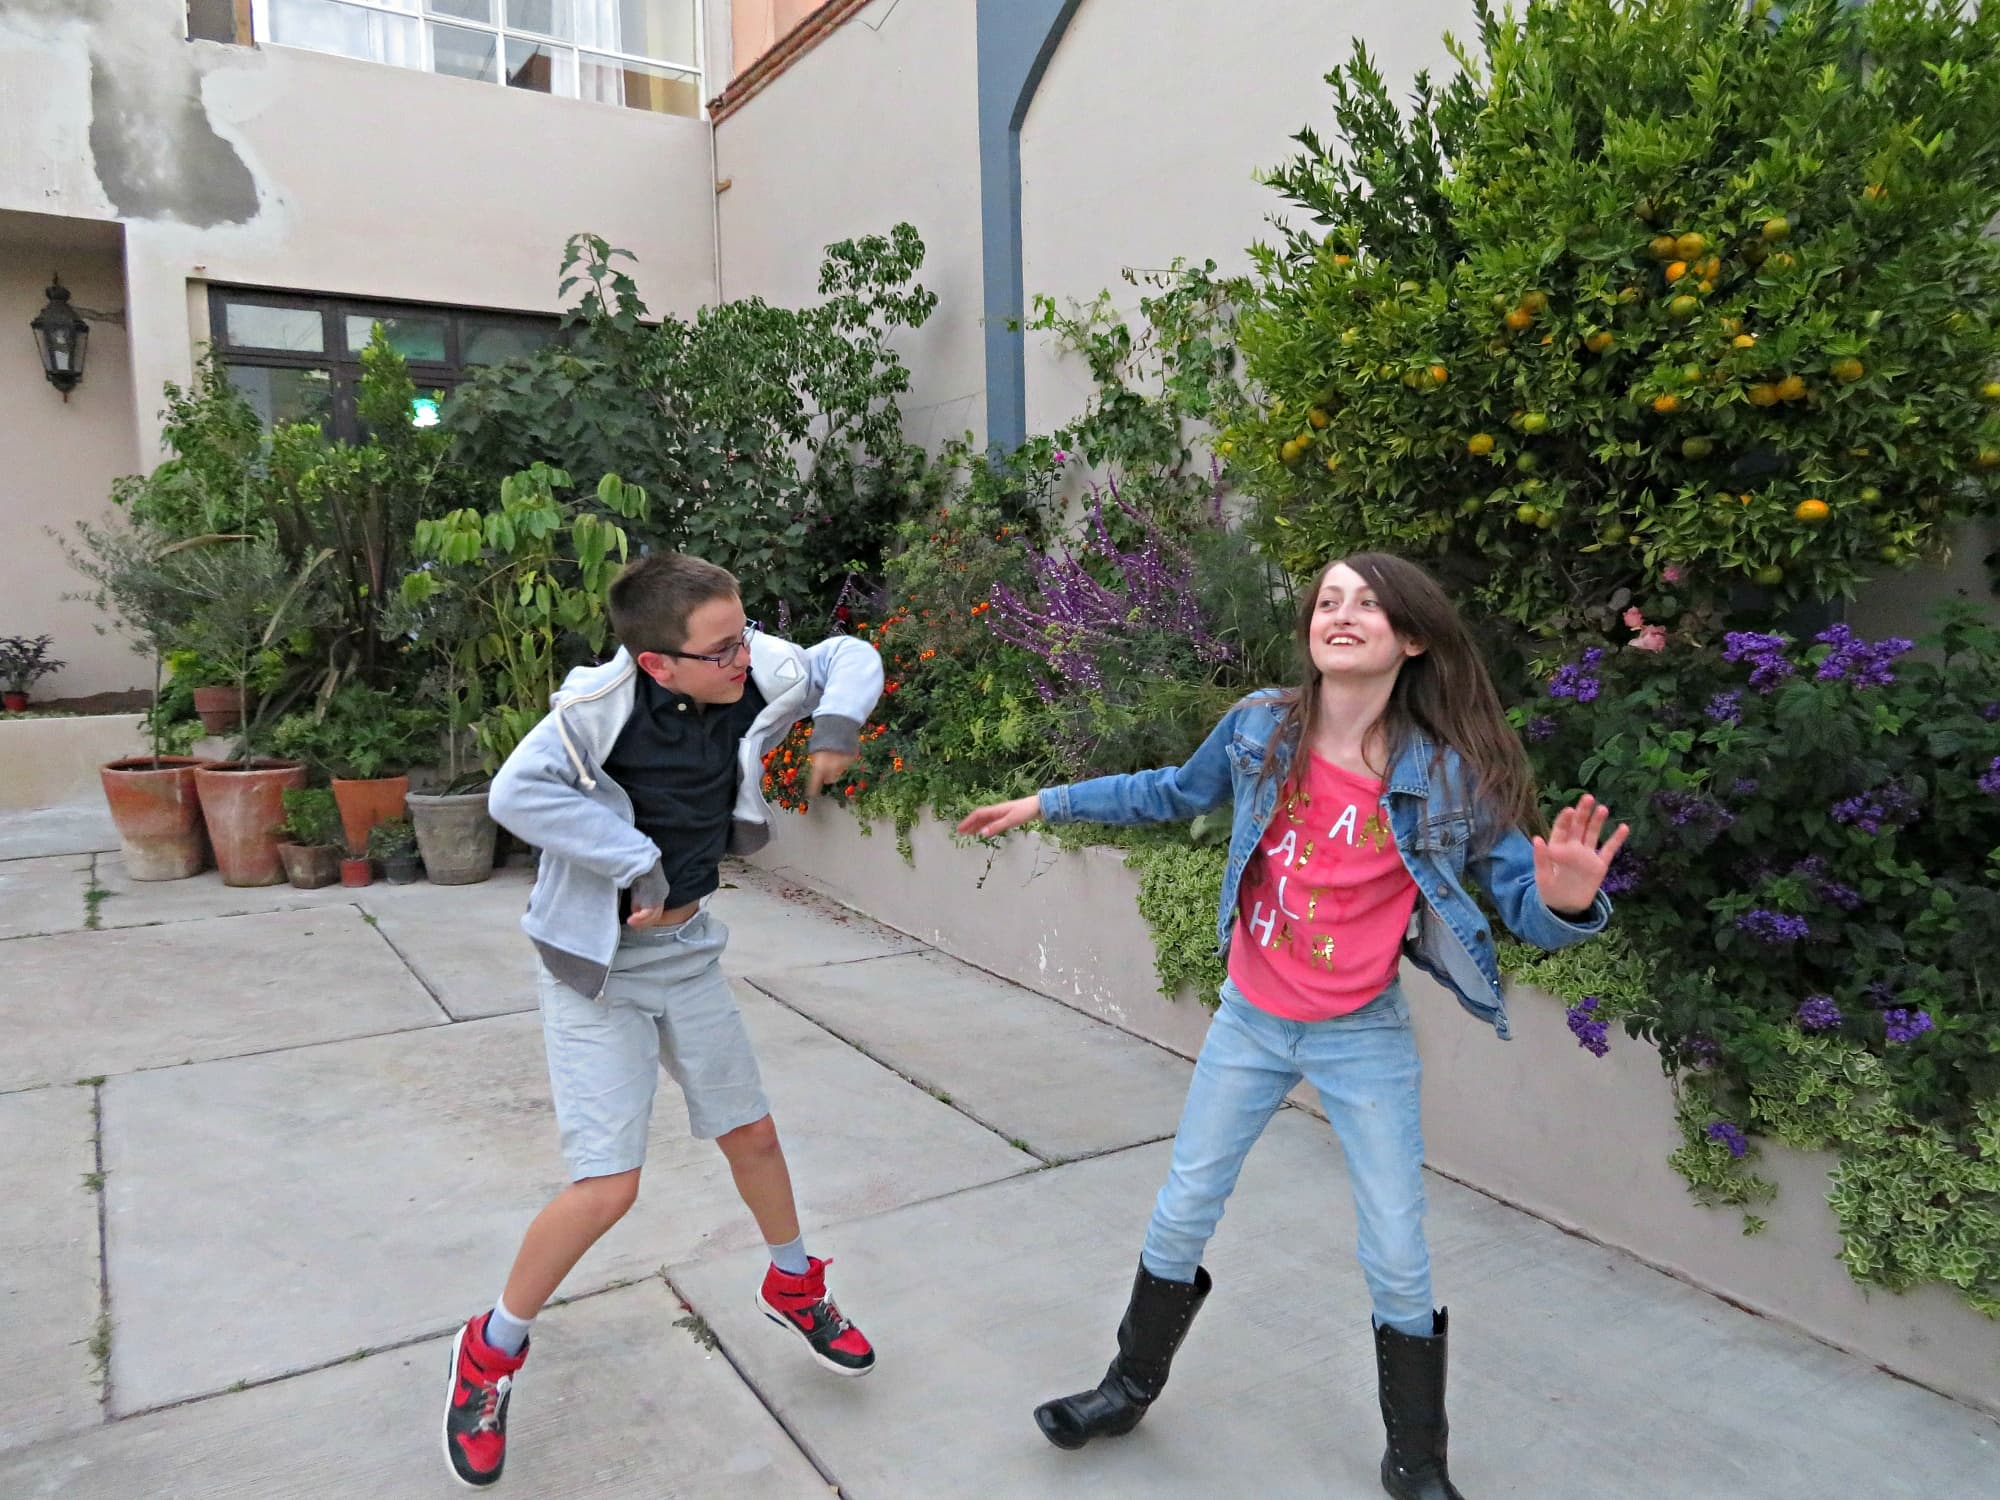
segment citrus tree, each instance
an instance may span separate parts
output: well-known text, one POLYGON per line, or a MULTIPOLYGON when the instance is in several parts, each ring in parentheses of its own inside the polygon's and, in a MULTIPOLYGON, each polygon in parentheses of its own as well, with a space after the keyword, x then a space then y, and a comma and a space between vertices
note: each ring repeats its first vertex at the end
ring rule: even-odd
POLYGON ((1634 596, 1669 624, 1843 596, 1866 578, 1942 551, 1958 519, 1992 512, 2000 468, 2000 379, 1995 378, 2000 249, 1983 231, 2000 211, 2000 10, 1927 0, 1811 1, 1786 9, 1727 0, 1561 0, 1502 17, 1477 5, 1483 64, 1453 42, 1458 71, 1442 89, 1421 77, 1405 117, 1362 48, 1329 78, 1342 140, 1300 132, 1301 152, 1267 179, 1308 217, 1256 249, 1238 336, 1252 390, 1223 437, 1233 477, 1259 497, 1264 540, 1298 572, 1349 549, 1383 546, 1427 561, 1485 614, 1544 636, 1609 625, 1634 596))

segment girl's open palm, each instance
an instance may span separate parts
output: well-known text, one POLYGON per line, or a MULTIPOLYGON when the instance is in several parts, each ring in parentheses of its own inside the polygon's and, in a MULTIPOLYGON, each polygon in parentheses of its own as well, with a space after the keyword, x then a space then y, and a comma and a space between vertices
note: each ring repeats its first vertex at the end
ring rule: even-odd
POLYGON ((1538 891, 1545 905, 1557 913, 1580 913, 1591 907, 1610 865, 1629 835, 1629 826, 1621 823, 1607 840, 1602 838, 1610 810, 1587 794, 1573 807, 1560 810, 1546 838, 1537 836, 1533 841, 1535 875, 1538 891))

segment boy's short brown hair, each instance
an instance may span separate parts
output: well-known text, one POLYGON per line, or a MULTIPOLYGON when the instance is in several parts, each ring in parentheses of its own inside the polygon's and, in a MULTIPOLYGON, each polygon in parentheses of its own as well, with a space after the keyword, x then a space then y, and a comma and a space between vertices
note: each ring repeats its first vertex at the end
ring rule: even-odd
POLYGON ((697 607, 714 599, 738 597, 740 590, 735 576, 722 567, 687 554, 668 552, 644 555, 623 568, 608 589, 608 610, 616 638, 635 658, 642 652, 662 653, 681 650, 686 646, 688 618, 697 607))

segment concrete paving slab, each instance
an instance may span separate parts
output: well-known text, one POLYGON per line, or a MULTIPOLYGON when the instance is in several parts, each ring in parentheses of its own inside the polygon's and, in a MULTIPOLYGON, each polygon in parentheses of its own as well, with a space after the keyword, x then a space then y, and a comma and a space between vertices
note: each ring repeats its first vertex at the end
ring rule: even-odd
POLYGON ((0 1452, 56 1434, 93 1426, 100 1420, 99 1392, 89 1343, 99 1310, 99 1257, 97 1199, 83 1179, 95 1169, 91 1088, 69 1086, 29 1091, 0 1098, 0 1306, 0 1452))
POLYGON ((922 953, 773 974, 752 974, 751 981, 772 995, 1008 1137, 1023 1140, 1044 1160, 1066 1160, 1173 1135, 1190 1078, 1186 1062, 1142 1040, 943 955, 922 953))
POLYGON ((437 1024, 444 1018, 421 986, 350 904, 313 912, 289 912, 185 922, 123 931, 88 931, 11 940, 6 946, 7 983, 0 987, 0 1029, 8 1039, 0 1054, 0 1091, 53 1082, 437 1024))
MULTIPOLYGON (((538 1323, 535 1353, 513 1393, 504 1494, 548 1500, 825 1500, 829 1489, 722 1357, 705 1350, 673 1323, 685 1313, 658 1280, 550 1310, 538 1323)), ((101 1427, 93 1432, 0 1456, 0 1494, 22 1500, 314 1500, 331 1495, 408 1500, 464 1493, 445 1470, 439 1429, 448 1344, 441 1338, 218 1398, 101 1427)))
POLYGON ((218 872, 212 869, 184 879, 169 881, 134 881, 127 875, 121 855, 109 854, 98 857, 97 884, 109 893, 100 906, 100 924, 108 929, 293 910, 311 910, 354 905, 357 892, 335 885, 306 892, 283 883, 264 887, 232 887, 224 885, 218 872))
MULTIPOLYGON (((1230 1494, 1375 1500, 1381 1441, 1365 1289, 1353 1262, 1353 1228, 1338 1152, 1320 1121, 1285 1110, 1252 1156, 1208 1260, 1218 1288, 1188 1337, 1166 1396, 1136 1433, 1070 1455, 1047 1445, 1031 1423, 1036 1402, 1095 1382, 1112 1352, 1146 1217, 1170 1154, 1165 1143, 1095 1158, 841 1226, 840 1303, 876 1341, 882 1363, 868 1382, 817 1382, 741 1293, 754 1257, 725 1256, 669 1272, 768 1401, 852 1495, 870 1500, 1085 1496, 1092 1500, 1230 1494)), ((1454 1475, 1468 1494, 1670 1500, 1989 1493, 1995 1468, 1993 1422, 1443 1180, 1432 1179, 1430 1223, 1441 1292, 1453 1310, 1451 1421, 1454 1475)))
POLYGON ((0 939, 81 929, 86 921, 85 895, 93 856, 73 854, 0 861, 0 939))
POLYGON ((733 974, 773 973, 801 967, 843 963, 920 950, 925 946, 918 940, 840 906, 826 898, 746 863, 731 861, 724 869, 725 886, 715 895, 713 912, 729 926, 732 938, 723 964, 733 974))
POLYGON ((496 871, 490 880, 472 885, 440 886, 421 881, 404 887, 380 883, 347 893, 364 910, 376 918, 379 930, 456 1020, 535 1010, 537 1003, 532 946, 518 926, 533 879, 532 867, 512 867, 496 871))
POLYGON ((0 813, 0 859, 6 860, 116 850, 120 841, 101 795, 90 801, 27 809, 9 809, 0 813))
MULTIPOLYGON (((109 1253, 115 1325, 111 1404, 121 1415, 441 1330, 497 1294, 528 1221, 565 1181, 548 1097, 539 1018, 514 1016, 112 1079, 104 1099, 109 1253)), ((751 992, 743 1004, 789 1155, 802 1216, 824 1255, 823 1226, 1018 1173, 1034 1161, 780 1006, 751 992)), ((563 1290, 572 1295, 657 1270, 663 1263, 760 1243, 718 1150, 689 1136, 681 1100, 663 1075, 639 1207, 586 1257, 563 1290)))

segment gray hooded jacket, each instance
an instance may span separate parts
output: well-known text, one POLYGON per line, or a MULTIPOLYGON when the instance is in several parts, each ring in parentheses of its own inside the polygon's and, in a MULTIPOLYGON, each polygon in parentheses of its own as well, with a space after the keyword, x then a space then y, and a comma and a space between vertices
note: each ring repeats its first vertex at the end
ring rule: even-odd
MULTIPOLYGON (((619 940, 618 892, 634 887, 636 905, 664 905, 669 901, 657 847, 636 827, 630 797, 600 769, 634 709, 638 667, 623 648, 607 663, 573 670, 551 700, 551 711, 526 735, 501 768, 489 793, 489 810, 498 823, 541 852, 539 870, 521 924, 553 975, 581 994, 599 999, 619 940)), ((814 750, 857 751, 860 728, 882 693, 883 671, 877 650, 858 638, 835 636, 809 649, 757 631, 750 639, 751 676, 766 703, 739 747, 739 785, 728 846, 730 854, 752 854, 770 842, 772 814, 762 795, 762 758, 804 716, 815 716, 814 750)))

